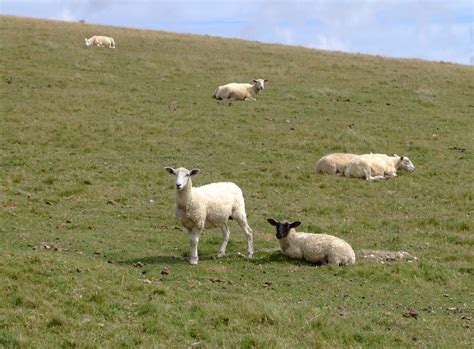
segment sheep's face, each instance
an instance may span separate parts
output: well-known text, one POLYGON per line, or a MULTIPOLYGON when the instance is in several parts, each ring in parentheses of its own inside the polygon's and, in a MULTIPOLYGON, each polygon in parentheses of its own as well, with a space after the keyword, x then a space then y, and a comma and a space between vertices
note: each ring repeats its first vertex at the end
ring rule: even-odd
POLYGON ((257 79, 252 81, 256 84, 256 88, 259 90, 263 90, 265 85, 266 79, 257 79))
POLYGON ((185 168, 181 168, 175 169, 171 167, 165 167, 165 170, 169 173, 175 175, 175 182, 176 190, 180 191, 187 187, 190 182, 190 177, 200 172, 200 169, 195 168, 190 171, 185 168))
POLYGON ((85 42, 86 46, 91 46, 92 42, 92 40, 85 38, 85 42))
POLYGON ((400 168, 409 171, 407 172, 411 172, 415 171, 415 167, 408 157, 404 156, 401 156, 400 161, 400 168))
POLYGON ((287 237, 291 229, 296 227, 300 225, 302 223, 298 221, 291 223, 287 221, 278 222, 270 218, 266 220, 271 224, 271 225, 276 226, 276 235, 277 239, 282 239, 287 237))

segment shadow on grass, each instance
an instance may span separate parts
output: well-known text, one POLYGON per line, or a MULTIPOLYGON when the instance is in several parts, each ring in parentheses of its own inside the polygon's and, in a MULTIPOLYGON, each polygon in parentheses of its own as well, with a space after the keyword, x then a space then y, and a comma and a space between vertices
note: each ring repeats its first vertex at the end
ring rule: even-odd
MULTIPOLYGON (((224 257, 219 258, 214 254, 199 255, 199 261, 219 261, 220 263, 231 264, 235 263, 239 261, 244 261, 254 265, 269 264, 281 264, 304 265, 311 265, 315 266, 315 264, 304 261, 305 260, 292 259, 284 255, 278 250, 272 250, 270 251, 261 251, 256 253, 253 258, 249 259, 245 257, 242 253, 229 253, 224 257)), ((171 264, 179 264, 188 263, 188 256, 168 255, 160 255, 156 256, 149 256, 139 257, 123 260, 118 260, 111 262, 124 265, 135 265, 139 263, 142 263, 146 265, 171 264)))
MULTIPOLYGON (((220 258, 213 254, 207 255, 199 255, 199 261, 211 261, 213 260, 230 264, 234 263, 239 260, 245 261, 249 263, 257 265, 262 264, 284 263, 295 264, 308 264, 304 261, 291 259, 283 255, 279 252, 274 252, 268 253, 258 252, 253 258, 249 259, 240 253, 236 253, 228 254, 224 257, 220 258)), ((147 265, 168 264, 179 264, 188 263, 188 256, 166 255, 161 255, 159 256, 150 256, 138 257, 125 260, 112 261, 115 263, 125 265, 134 265, 140 263, 147 265)))
POLYGON ((284 255, 278 250, 276 250, 269 252, 265 253, 259 252, 253 259, 249 259, 249 262, 256 265, 263 264, 285 264, 300 265, 317 266, 316 264, 308 262, 303 260, 295 259, 290 258, 284 255))
MULTIPOLYGON (((149 256, 133 258, 134 259, 122 260, 116 261, 116 263, 121 264, 128 264, 133 265, 138 263, 149 264, 177 264, 188 263, 189 257, 185 256, 169 255, 164 255, 162 256, 149 256)), ((238 254, 227 255, 226 257, 219 258, 215 255, 199 255, 199 261, 203 261, 216 260, 222 261, 230 257, 238 257, 238 254)))

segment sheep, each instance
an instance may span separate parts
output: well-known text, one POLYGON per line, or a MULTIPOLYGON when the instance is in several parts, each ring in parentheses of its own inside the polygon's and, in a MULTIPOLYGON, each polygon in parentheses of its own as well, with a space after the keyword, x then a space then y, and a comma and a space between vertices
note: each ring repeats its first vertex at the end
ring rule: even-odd
POLYGON ((257 79, 253 80, 253 84, 245 83, 231 83, 224 85, 219 86, 213 91, 212 97, 218 100, 228 99, 233 100, 250 100, 255 101, 257 95, 260 91, 264 89, 265 83, 269 80, 265 79, 257 79))
POLYGON ((411 172, 415 171, 415 167, 408 157, 395 155, 394 156, 390 156, 383 154, 374 154, 366 154, 354 157, 347 165, 344 174, 347 177, 353 177, 364 178, 368 181, 373 181, 397 176, 396 171, 400 168, 411 172))
POLYGON ((317 161, 316 166, 316 171, 334 175, 343 175, 348 162, 358 155, 355 154, 347 153, 332 153, 334 154, 329 154, 323 157, 317 161))
POLYGON ((290 258, 301 259, 319 265, 324 264, 347 265, 355 263, 355 254, 351 246, 345 241, 337 237, 325 234, 299 233, 293 229, 302 223, 298 221, 290 223, 287 221, 278 222, 271 218, 267 219, 267 222, 276 227, 276 236, 278 239, 282 253, 290 258))
POLYGON ((86 46, 97 45, 95 46, 102 47, 115 48, 115 42, 113 38, 105 36, 93 36, 89 39, 85 38, 85 42, 86 46))
POLYGON ((191 246, 191 252, 189 261, 192 266, 198 264, 198 246, 199 238, 204 228, 212 228, 219 227, 223 233, 223 241, 219 248, 218 257, 225 256, 226 248, 229 238, 230 232, 227 225, 229 219, 236 221, 244 231, 247 241, 247 257, 252 259, 253 253, 253 232, 247 222, 244 199, 242 191, 235 183, 229 182, 225 182, 213 183, 198 187, 193 187, 191 177, 199 173, 200 169, 195 168, 190 171, 185 168, 179 168, 175 169, 167 166, 165 170, 175 176, 176 198, 176 206, 175 213, 177 218, 186 229, 189 234, 191 246))

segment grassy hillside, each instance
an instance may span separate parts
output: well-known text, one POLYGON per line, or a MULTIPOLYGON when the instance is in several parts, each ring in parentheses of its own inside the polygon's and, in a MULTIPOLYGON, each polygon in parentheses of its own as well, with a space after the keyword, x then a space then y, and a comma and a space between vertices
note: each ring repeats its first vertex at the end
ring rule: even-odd
POLYGON ((1 16, 0 25, 0 347, 182 347, 269 348, 366 347, 473 347, 473 230, 474 70, 472 66, 346 54, 235 40, 1 16), (189 240, 174 217, 173 178, 162 169, 164 165, 202 168, 202 173, 193 178, 195 185, 224 180, 235 181, 244 191, 250 224, 255 232, 255 259, 247 260, 237 254, 246 250, 244 235, 233 222, 227 258, 215 259, 221 237, 220 231, 207 231, 200 240, 200 265, 188 266, 189 240), (273 228, 266 221, 267 217, 303 221, 301 230, 334 234, 348 241, 357 252, 363 249, 405 250, 419 257, 416 262, 371 263, 360 258, 353 267, 315 267, 280 255, 273 228), (412 174, 400 172, 398 178, 375 183, 315 174, 314 167, 317 158, 332 151, 396 153, 409 156, 418 169, 412 174), (214 86, 231 81, 247 82, 255 78, 269 78, 265 92, 254 102, 229 103, 210 99, 214 86), (97 34, 114 36, 117 49, 85 47, 84 38, 97 34))

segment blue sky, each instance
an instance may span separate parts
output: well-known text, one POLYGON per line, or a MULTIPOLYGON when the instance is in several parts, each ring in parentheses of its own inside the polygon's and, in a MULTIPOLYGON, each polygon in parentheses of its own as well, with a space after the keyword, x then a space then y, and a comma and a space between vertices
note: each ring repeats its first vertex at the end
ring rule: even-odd
POLYGON ((76 21, 83 19, 87 22, 141 28, 239 38, 272 43, 278 43, 330 50, 365 53, 393 57, 407 57, 474 65, 474 0, 280 0, 234 0, 230 1, 166 0, 0 0, 0 13, 14 15, 76 21))

